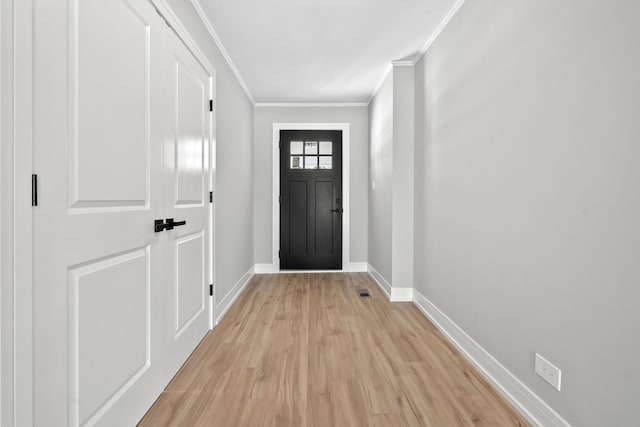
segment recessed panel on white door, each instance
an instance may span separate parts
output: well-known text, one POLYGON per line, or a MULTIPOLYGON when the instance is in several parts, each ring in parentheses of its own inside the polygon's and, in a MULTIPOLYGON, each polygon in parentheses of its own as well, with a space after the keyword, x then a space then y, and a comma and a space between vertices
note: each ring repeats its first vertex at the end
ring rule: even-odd
POLYGON ((205 87, 199 76, 195 75, 176 57, 176 111, 175 172, 176 207, 183 205, 202 205, 204 196, 205 138, 208 134, 205 127, 208 113, 205 109, 207 103, 205 87))
POLYGON ((69 56, 69 191, 71 208, 95 208, 100 209, 145 208, 149 201, 150 87, 150 23, 132 6, 140 2, 125 0, 72 0, 70 5, 69 56))
POLYGON ((176 337, 180 336, 185 329, 189 327, 193 320, 205 310, 205 304, 204 295, 206 286, 205 279, 205 242, 204 231, 177 239, 175 243, 175 273, 176 317, 176 337))
POLYGON ((150 248, 146 247, 87 263, 69 270, 69 332, 70 342, 69 355, 70 413, 72 425, 93 424, 131 387, 150 365, 150 248))

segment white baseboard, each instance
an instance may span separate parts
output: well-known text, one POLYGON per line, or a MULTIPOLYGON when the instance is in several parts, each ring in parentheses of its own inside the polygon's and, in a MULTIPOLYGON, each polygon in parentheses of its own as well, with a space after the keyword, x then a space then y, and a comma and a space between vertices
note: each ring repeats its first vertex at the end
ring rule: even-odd
POLYGON ((393 302, 413 302, 413 288, 404 288, 392 287, 390 301, 393 302))
MULTIPOLYGON (((329 272, 334 270, 290 270, 280 271, 277 265, 266 263, 262 263, 258 264, 255 264, 255 274, 277 274, 298 273, 302 272, 307 273, 324 273, 329 272)), ((337 271, 344 272, 367 272, 367 262, 356 262, 354 263, 349 263, 346 268, 337 271)))
POLYGON ((569 423, 565 420, 538 396, 465 332, 445 314, 418 291, 414 289, 413 293, 414 303, 421 311, 463 355, 516 409, 534 425, 541 426, 555 426, 570 427, 569 423))
POLYGON ((279 272, 277 267, 273 264, 269 263, 258 263, 260 264, 255 264, 255 273, 258 274, 272 274, 277 273, 279 272))
POLYGON ((373 278, 376 283, 385 294, 390 302, 413 302, 413 288, 405 287, 402 288, 394 287, 370 264, 368 264, 368 271, 373 278))
POLYGON ((392 286, 386 280, 372 265, 368 263, 368 271, 378 286, 384 293, 388 299, 391 299, 391 292, 392 286))
POLYGON ((244 289, 254 274, 254 266, 252 266, 240 279, 233 287, 222 299, 216 306, 215 312, 217 316, 215 320, 215 324, 217 325, 234 303, 240 294, 244 289))
POLYGON ((368 270, 368 263, 366 262, 351 262, 342 270, 345 272, 367 272, 368 270))

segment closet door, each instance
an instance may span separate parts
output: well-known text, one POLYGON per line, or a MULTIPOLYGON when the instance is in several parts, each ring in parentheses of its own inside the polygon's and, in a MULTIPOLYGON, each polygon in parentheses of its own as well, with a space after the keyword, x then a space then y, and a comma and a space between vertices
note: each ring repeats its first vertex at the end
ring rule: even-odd
POLYGON ((166 27, 164 42, 166 64, 165 97, 164 184, 164 215, 180 225, 163 233, 166 243, 167 259, 164 265, 165 289, 165 354, 167 358, 167 374, 169 378, 176 372, 209 330, 209 265, 211 261, 209 220, 211 206, 209 199, 210 166, 209 162, 212 133, 212 113, 209 108, 212 95, 212 77, 171 29, 166 27))
POLYGON ((44 426, 91 425, 118 426, 135 425, 162 390, 162 267, 165 263, 160 233, 154 233, 154 220, 162 217, 163 122, 162 117, 162 21, 147 0, 35 0, 35 62, 34 171, 39 176, 39 199, 34 211, 34 272, 35 424, 44 426))

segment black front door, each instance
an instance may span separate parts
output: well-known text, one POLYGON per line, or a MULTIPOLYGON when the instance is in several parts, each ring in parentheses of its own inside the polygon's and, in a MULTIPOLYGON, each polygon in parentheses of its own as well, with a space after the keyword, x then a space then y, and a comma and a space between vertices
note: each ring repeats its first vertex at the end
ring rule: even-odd
POLYGON ((280 132, 280 269, 307 269, 311 270, 330 269, 342 269, 342 131, 308 130, 284 131, 280 132))

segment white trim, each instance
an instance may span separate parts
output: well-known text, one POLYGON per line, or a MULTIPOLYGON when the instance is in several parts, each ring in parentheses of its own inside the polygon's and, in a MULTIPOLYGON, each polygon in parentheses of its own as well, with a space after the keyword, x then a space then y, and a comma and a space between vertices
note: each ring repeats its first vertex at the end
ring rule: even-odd
POLYGON ((319 107, 331 108, 352 107, 367 107, 369 103, 363 102, 355 102, 353 103, 255 103, 253 107, 260 108, 296 108, 319 107))
POLYGON ((389 299, 391 299, 391 293, 392 287, 390 283, 368 262, 368 271, 371 276, 374 280, 374 281, 387 297, 389 299))
POLYGON ((371 105, 370 104, 376 96, 384 83, 395 66, 396 67, 401 67, 414 66, 418 61, 406 60, 398 60, 392 61, 386 67, 381 79, 378 82, 372 94, 367 103, 367 105, 371 105))
POLYGON ((11 175, 13 159, 12 151, 13 135, 13 28, 11 16, 13 3, 7 0, 1 0, 0 5, 0 286, 0 425, 13 425, 13 355, 13 289, 11 277, 13 273, 13 216, 12 189, 13 179, 11 175))
POLYGON ((393 287, 371 264, 367 264, 368 268, 367 270, 376 283, 385 294, 390 302, 409 302, 413 301, 413 288, 403 287, 404 288, 397 287, 393 287))
POLYGON ((481 346, 436 306, 419 292, 414 290, 414 303, 421 311, 483 376, 526 418, 533 424, 539 426, 571 426, 568 422, 563 418, 481 346))
POLYGON ((266 263, 258 263, 260 264, 255 264, 255 274, 269 274, 280 273, 274 264, 266 263))
MULTIPOLYGON (((33 170, 33 0, 28 0, 12 1, 13 7, 12 25, 13 29, 12 61, 13 83, 13 138, 9 141, 4 141, 5 147, 11 146, 10 158, 3 158, 3 162, 12 161, 12 170, 3 173, 11 181, 2 185, 11 189, 12 194, 6 194, 3 190, 3 202, 7 203, 13 217, 11 254, 13 265, 8 266, 12 275, 11 279, 3 283, 3 291, 10 290, 12 297, 12 320, 12 325, 13 391, 13 416, 10 421, 13 426, 33 425, 33 401, 34 397, 33 378, 33 251, 33 209, 31 205, 31 185, 29 175, 33 170)), ((7 271, 3 271, 4 277, 7 277, 7 271)), ((3 156, 9 154, 3 151, 3 156)), ((3 222, 9 220, 3 217, 3 222)))
POLYGON ((214 82, 216 74, 215 69, 210 62, 208 58, 200 48, 193 38, 190 33, 176 14, 166 0, 150 0, 155 7, 157 11, 166 21, 176 33, 181 40, 202 64, 205 68, 213 76, 214 82))
POLYGON ((250 281, 254 274, 254 268, 252 265, 247 271, 238 281, 232 288, 222 299, 216 307, 217 316, 215 322, 217 326, 224 316, 234 303, 250 281))
POLYGON ((354 263, 350 263, 346 269, 344 268, 341 270, 291 270, 279 271, 276 265, 271 264, 267 263, 255 264, 255 274, 280 274, 303 273, 344 273, 363 272, 367 272, 367 262, 356 262, 354 263))
POLYGON ((415 66, 416 62, 415 62, 412 60, 395 60, 391 62, 391 65, 394 67, 408 67, 415 66))
POLYGON ((415 66, 434 42, 446 26, 459 10, 466 0, 458 0, 447 13, 434 32, 425 43, 419 52, 413 60, 402 60, 392 61, 388 64, 367 103, 369 106, 375 97, 394 66, 415 66))
POLYGON ((275 270, 279 273, 279 260, 278 256, 279 246, 279 230, 280 208, 279 199, 280 179, 280 167, 279 144, 281 130, 333 130, 342 131, 342 163, 343 167, 342 180, 342 207, 344 211, 342 218, 342 262, 343 270, 350 265, 350 169, 350 123, 273 123, 272 156, 272 250, 272 264, 275 270))
POLYGON ((350 262, 347 267, 343 267, 343 271, 346 272, 367 272, 368 270, 368 263, 366 262, 350 262))
POLYGON ((452 7, 433 33, 425 43, 421 49, 418 55, 414 58, 413 63, 416 64, 422 57, 427 51, 444 29, 451 20, 459 10, 465 2, 467 0, 458 0, 452 7))
POLYGON ((204 10, 198 0, 190 0, 193 6, 215 43, 225 59, 231 70, 235 76, 246 95, 252 104, 256 103, 248 87, 221 41, 204 10))
POLYGON ((390 302, 413 302, 413 296, 414 288, 406 288, 392 287, 391 292, 390 302))

